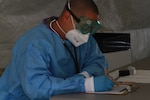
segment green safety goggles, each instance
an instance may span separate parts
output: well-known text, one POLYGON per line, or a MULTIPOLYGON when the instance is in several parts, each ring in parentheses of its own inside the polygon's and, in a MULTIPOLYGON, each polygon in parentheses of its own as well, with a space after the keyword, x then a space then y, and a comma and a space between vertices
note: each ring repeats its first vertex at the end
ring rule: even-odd
POLYGON ((96 33, 97 30, 100 29, 101 25, 100 21, 95 20, 91 20, 86 17, 81 17, 80 20, 80 22, 75 24, 77 29, 81 31, 83 35, 84 34, 88 34, 87 33, 93 34, 96 33))
POLYGON ((96 20, 94 20, 88 19, 89 18, 82 16, 84 17, 78 18, 68 7, 67 5, 66 8, 77 22, 75 25, 77 29, 81 31, 82 34, 90 34, 88 33, 92 34, 96 33, 97 30, 100 29, 101 25, 100 21, 96 20))

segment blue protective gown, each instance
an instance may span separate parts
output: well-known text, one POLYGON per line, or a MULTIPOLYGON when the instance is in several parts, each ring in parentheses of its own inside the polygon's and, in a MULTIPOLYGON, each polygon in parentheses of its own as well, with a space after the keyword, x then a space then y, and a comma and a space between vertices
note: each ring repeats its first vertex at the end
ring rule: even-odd
MULTIPOLYGON (((63 44, 62 41, 58 35, 51 30, 43 23, 39 25, 27 32, 19 38, 15 45, 13 49, 12 55, 12 59, 0 79, 0 100, 48 100, 51 96, 59 94, 71 93, 78 92, 83 92, 85 91, 84 84, 84 77, 77 74, 76 73, 74 60, 66 48, 63 44)), ((86 43, 76 48, 77 55, 78 65, 80 69, 80 72, 84 71, 88 72, 91 76, 96 76, 102 74, 104 69, 103 68, 105 60, 105 59, 98 46, 96 42, 92 36, 90 36, 88 43, 86 43)), ((67 40, 65 40, 66 43, 73 54, 74 56, 74 48, 72 44, 67 40)))

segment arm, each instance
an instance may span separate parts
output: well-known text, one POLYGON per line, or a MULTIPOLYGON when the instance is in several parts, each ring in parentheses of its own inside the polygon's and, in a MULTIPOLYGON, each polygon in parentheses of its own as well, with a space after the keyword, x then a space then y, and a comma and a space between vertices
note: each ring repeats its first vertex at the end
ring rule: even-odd
POLYGON ((19 64, 20 67, 19 67, 18 71, 23 89, 26 95, 31 99, 48 98, 52 96, 52 95, 68 93, 78 92, 82 92, 85 90, 84 87, 84 77, 81 75, 76 75, 66 79, 58 77, 54 77, 52 73, 50 68, 51 64, 50 65, 51 60, 48 56, 45 50, 46 49, 39 48, 32 46, 31 46, 18 58, 19 64))
POLYGON ((106 59, 105 58, 103 54, 99 48, 97 43, 93 37, 91 37, 90 36, 89 41, 86 48, 86 54, 83 55, 85 55, 84 62, 84 66, 83 70, 88 72, 90 75, 91 76, 95 76, 104 75, 105 73, 105 68, 108 68, 108 64, 106 59))
POLYGON ((85 80, 85 92, 92 92, 107 91, 111 89, 112 89, 112 88, 114 84, 106 75, 105 71, 106 71, 107 68, 108 70, 108 65, 107 61, 99 48, 97 43, 93 37, 91 37, 87 45, 86 54, 85 60, 84 60, 85 62, 83 70, 87 72, 92 77, 87 77, 85 80))

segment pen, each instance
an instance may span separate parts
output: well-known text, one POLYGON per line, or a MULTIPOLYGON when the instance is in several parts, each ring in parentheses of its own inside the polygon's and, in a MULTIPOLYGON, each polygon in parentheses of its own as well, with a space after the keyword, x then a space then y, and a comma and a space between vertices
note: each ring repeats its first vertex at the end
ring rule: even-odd
POLYGON ((111 81, 115 83, 115 85, 119 85, 117 81, 114 79, 113 78, 113 77, 109 75, 108 64, 106 59, 104 59, 104 70, 105 74, 111 81))
POLYGON ((109 76, 108 64, 107 63, 106 58, 104 61, 104 67, 105 75, 108 76, 109 76))
POLYGON ((115 85, 119 85, 119 83, 114 79, 112 79, 114 78, 109 75, 108 65, 106 60, 105 58, 104 64, 104 68, 105 74, 109 79, 115 83, 115 85))

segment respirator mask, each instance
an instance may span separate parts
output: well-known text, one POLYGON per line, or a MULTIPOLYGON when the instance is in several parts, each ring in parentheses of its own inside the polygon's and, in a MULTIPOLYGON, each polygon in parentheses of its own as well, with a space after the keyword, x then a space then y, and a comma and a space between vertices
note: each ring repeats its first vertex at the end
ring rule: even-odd
POLYGON ((72 15, 71 18, 73 25, 74 29, 71 30, 66 33, 66 38, 70 41, 71 41, 74 46, 77 47, 87 42, 88 42, 89 36, 90 34, 94 34, 101 26, 100 21, 88 19, 89 18, 82 16, 84 17, 79 18, 78 19, 76 15, 75 17, 75 15, 70 9, 70 5, 68 1, 68 6, 66 6, 66 8, 70 13, 72 15), (75 19, 77 23, 76 22, 75 24, 73 19, 75 19))

